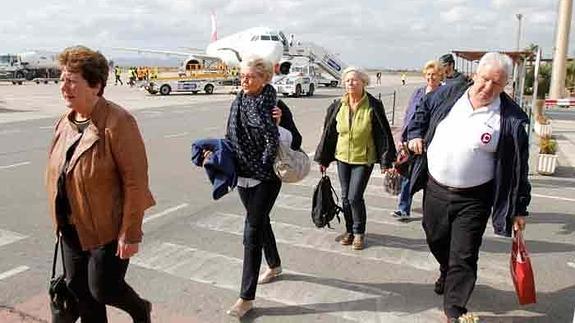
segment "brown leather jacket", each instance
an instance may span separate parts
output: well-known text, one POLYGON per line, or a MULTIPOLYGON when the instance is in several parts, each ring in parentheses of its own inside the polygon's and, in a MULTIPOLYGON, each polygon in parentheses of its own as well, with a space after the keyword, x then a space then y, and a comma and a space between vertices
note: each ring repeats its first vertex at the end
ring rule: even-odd
POLYGON ((66 170, 66 188, 71 210, 70 222, 74 225, 78 233, 82 249, 87 250, 98 247, 115 240, 121 240, 131 243, 140 242, 142 238, 142 223, 144 211, 155 204, 148 185, 148 166, 144 144, 134 117, 127 111, 104 98, 100 98, 92 114, 90 123, 81 135, 72 120, 72 110, 60 118, 56 125, 54 138, 50 147, 46 178, 50 213, 56 229, 57 222, 56 211, 57 182, 65 163, 66 150, 78 137, 82 136, 66 170))

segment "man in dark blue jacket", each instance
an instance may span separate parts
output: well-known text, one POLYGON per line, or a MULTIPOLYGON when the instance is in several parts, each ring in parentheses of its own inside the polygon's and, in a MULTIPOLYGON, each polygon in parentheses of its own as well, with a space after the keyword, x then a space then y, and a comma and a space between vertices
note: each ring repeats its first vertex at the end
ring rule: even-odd
POLYGON ((528 138, 525 128, 529 118, 512 99, 503 92, 512 69, 512 62, 508 56, 497 53, 486 53, 479 62, 473 84, 458 83, 441 87, 431 95, 427 96, 417 110, 408 127, 409 148, 418 155, 413 165, 411 193, 424 189, 423 216, 423 226, 429 247, 440 266, 440 276, 435 285, 435 293, 444 294, 444 311, 450 321, 454 321, 467 312, 466 305, 475 286, 479 250, 487 222, 490 214, 496 234, 510 236, 513 230, 523 230, 530 200, 530 185, 528 181, 528 138))

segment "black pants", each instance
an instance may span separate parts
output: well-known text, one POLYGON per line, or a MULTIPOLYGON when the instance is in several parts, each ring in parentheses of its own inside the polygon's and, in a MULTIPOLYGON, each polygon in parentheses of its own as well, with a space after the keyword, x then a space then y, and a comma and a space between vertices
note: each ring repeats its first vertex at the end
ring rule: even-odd
POLYGON ((279 193, 281 186, 280 179, 271 181, 263 181, 255 187, 247 188, 238 187, 238 191, 242 202, 247 212, 244 227, 244 234, 243 238, 244 250, 244 255, 242 279, 240 297, 245 300, 253 300, 255 297, 258 277, 262 258, 262 247, 269 267, 274 268, 280 266, 281 262, 277 248, 275 239, 270 222, 269 214, 279 193))
POLYGON ((363 196, 373 168, 373 164, 369 165, 355 165, 337 161, 338 174, 342 192, 342 205, 346 227, 346 232, 356 234, 364 234, 366 229, 366 210, 365 201, 363 196))
POLYGON ((79 301, 79 309, 82 323, 107 323, 106 305, 110 305, 121 309, 127 312, 135 322, 145 322, 147 315, 147 308, 145 303, 131 287, 125 282, 124 278, 130 261, 121 259, 115 255, 117 248, 117 240, 103 246, 86 251, 82 251, 77 232, 73 226, 62 227, 63 254, 68 286, 75 294, 79 301))
POLYGON ((461 192, 454 192, 438 184, 430 177, 424 194, 423 211, 423 226, 430 250, 439 263, 442 275, 446 275, 444 297, 444 311, 448 317, 458 317, 467 312, 466 305, 474 288, 477 276, 477 266, 479 251, 491 208, 493 187, 492 182, 461 192))

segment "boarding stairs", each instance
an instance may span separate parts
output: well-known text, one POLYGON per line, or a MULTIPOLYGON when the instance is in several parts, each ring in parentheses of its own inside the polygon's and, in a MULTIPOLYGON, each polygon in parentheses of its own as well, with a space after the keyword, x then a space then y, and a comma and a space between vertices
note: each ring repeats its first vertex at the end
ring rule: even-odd
POLYGON ((336 79, 340 79, 342 71, 348 66, 343 62, 334 54, 322 47, 312 42, 300 42, 289 47, 289 55, 293 57, 306 57, 310 59, 310 62, 314 63, 324 71, 336 79))

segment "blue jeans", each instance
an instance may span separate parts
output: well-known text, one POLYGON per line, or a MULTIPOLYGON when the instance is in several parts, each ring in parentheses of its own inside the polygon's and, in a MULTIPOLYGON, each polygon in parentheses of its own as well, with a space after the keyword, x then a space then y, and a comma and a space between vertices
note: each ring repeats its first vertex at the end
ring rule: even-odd
POLYGON ((398 210, 404 214, 410 215, 411 206, 412 202, 412 197, 410 193, 410 178, 408 177, 402 177, 401 184, 401 189, 399 197, 399 201, 398 210))
POLYGON ((367 165, 355 165, 337 161, 339 179, 342 191, 342 205, 346 227, 346 232, 356 234, 364 234, 366 226, 366 212, 365 201, 363 196, 373 168, 373 164, 367 165))

